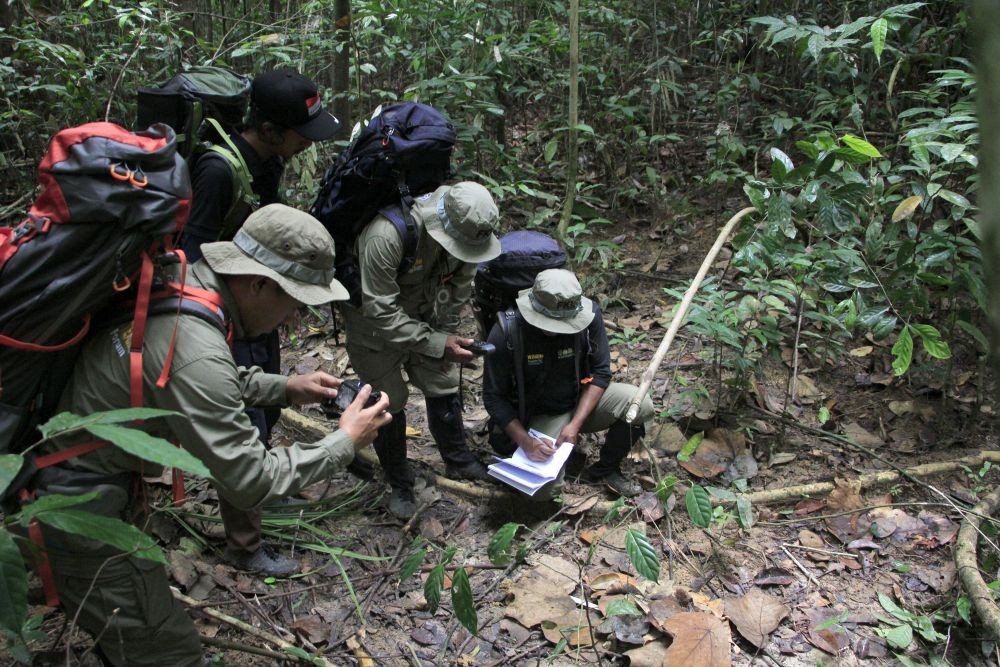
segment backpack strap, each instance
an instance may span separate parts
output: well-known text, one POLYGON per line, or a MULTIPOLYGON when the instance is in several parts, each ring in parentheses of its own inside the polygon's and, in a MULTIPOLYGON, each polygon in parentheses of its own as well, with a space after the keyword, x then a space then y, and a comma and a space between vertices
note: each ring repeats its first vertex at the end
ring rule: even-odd
POLYGON ((232 201, 222 221, 219 239, 223 238, 233 231, 235 227, 242 223, 244 215, 233 215, 241 209, 248 208, 250 212, 256 210, 258 204, 253 188, 253 177, 243 156, 230 137, 228 133, 224 131, 220 123, 212 117, 205 119, 222 139, 225 145, 213 143, 206 148, 206 155, 217 155, 224 159, 229 164, 232 177, 232 201))
POLYGON ((398 204, 378 210, 378 213, 388 219, 396 229, 403 243, 403 256, 398 269, 398 275, 406 273, 412 266, 415 260, 418 233, 417 235, 416 226, 409 209, 404 205, 398 204))
POLYGON ((507 348, 511 352, 513 377, 518 399, 518 417, 522 425, 527 429, 527 412, 525 388, 524 359, 524 347, 519 313, 514 307, 499 314, 497 321, 503 333, 507 348))

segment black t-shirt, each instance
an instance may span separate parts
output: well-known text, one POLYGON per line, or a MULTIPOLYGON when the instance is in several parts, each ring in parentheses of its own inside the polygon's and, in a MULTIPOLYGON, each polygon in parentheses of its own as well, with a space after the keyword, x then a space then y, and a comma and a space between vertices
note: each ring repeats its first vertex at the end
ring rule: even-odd
MULTIPOLYGON (((225 218, 233 203, 234 196, 232 167, 226 159, 203 153, 194 162, 192 174, 192 204, 190 216, 182 237, 181 245, 190 263, 201 258, 200 244, 222 240, 231 240, 234 229, 222 237, 225 218)), ((261 206, 281 201, 279 187, 284 168, 284 161, 277 156, 264 161, 240 134, 232 134, 230 138, 242 156, 253 180, 252 188, 261 206)))
MULTIPOLYGON (((525 378, 525 402, 527 415, 558 414, 575 410, 578 401, 581 379, 588 378, 595 386, 606 388, 611 380, 609 346, 601 312, 595 302, 593 319, 586 331, 586 336, 579 334, 550 334, 528 324, 518 315, 517 325, 522 334, 524 345, 522 358, 525 378)), ((492 328, 488 341, 496 346, 496 352, 484 358, 483 401, 488 413, 498 426, 504 427, 518 415, 518 394, 514 376, 513 343, 508 341, 499 323, 492 328)))

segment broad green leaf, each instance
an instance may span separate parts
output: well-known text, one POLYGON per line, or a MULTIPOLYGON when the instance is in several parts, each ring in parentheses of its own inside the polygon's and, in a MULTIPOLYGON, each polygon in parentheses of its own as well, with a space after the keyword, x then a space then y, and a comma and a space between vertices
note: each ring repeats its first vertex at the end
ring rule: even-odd
POLYGON ((4 494, 10 484, 14 479, 24 463, 24 457, 17 454, 0 455, 0 497, 4 494))
POLYGON ((972 624, 971 615, 971 600, 967 596, 963 595, 958 598, 956 605, 956 609, 959 616, 964 622, 970 625, 972 624))
POLYGON ((165 556, 151 537, 132 525, 117 519, 93 514, 89 512, 76 510, 59 510, 38 513, 36 515, 39 521, 62 531, 79 535, 114 547, 124 552, 129 552, 138 557, 166 565, 165 556))
POLYGON ((543 150, 543 155, 546 162, 551 162, 555 155, 556 151, 558 147, 558 139, 554 138, 546 143, 543 150))
POLYGON ((811 160, 815 161, 819 156, 819 150, 813 143, 804 141, 798 141, 794 144, 802 153, 811 160))
POLYGON ((870 158, 879 158, 884 156, 871 144, 865 140, 854 135, 847 134, 840 138, 848 147, 860 154, 870 158))
POLYGON ((602 523, 606 524, 618 517, 624 508, 625 502, 624 497, 619 497, 608 510, 602 519, 602 523))
POLYGON ((923 197, 919 195, 908 197, 898 204, 893 213, 891 218, 892 222, 898 222, 911 216, 917 209, 923 201, 923 197))
POLYGON ((915 615, 908 611, 900 607, 890 598, 882 592, 878 592, 877 597, 882 608, 891 614, 897 619, 906 623, 913 623, 916 619, 915 615))
POLYGON ((432 613, 436 612, 440 602, 440 598, 443 587, 445 574, 444 563, 440 563, 431 570, 424 585, 424 596, 428 604, 428 608, 432 613))
POLYGON ((937 196, 954 205, 966 209, 972 208, 972 206, 968 199, 961 195, 950 190, 945 189, 941 189, 937 192, 937 196))
POLYGON ((792 213, 790 205, 785 195, 777 191, 768 201, 767 216, 771 230, 778 230, 788 238, 794 238, 797 234, 797 230, 792 220, 792 213))
POLYGON ((414 575, 423 563, 427 553, 423 546, 426 540, 421 536, 417 536, 412 542, 410 546, 410 553, 403 563, 399 571, 399 580, 402 581, 408 579, 414 575))
POLYGON ((908 647, 913 639, 913 633, 910 625, 904 623, 890 629, 876 628, 876 632, 885 639, 887 644, 896 649, 904 649, 908 647))
POLYGON ((888 21, 884 18, 878 18, 872 25, 870 29, 870 33, 872 41, 873 51, 876 56, 878 62, 880 63, 881 55, 884 49, 888 26, 888 21))
POLYGON ((946 144, 940 147, 940 152, 942 159, 946 162, 952 161, 964 153, 967 147, 965 144, 946 144))
POLYGON ((19 636, 27 615, 27 571, 19 550, 11 534, 0 526, 0 629, 13 636, 19 636))
POLYGON ((655 493, 661 502, 665 504, 673 493, 676 485, 679 480, 675 475, 671 474, 663 478, 656 487, 655 493))
POLYGON ((575 127, 576 130, 582 132, 589 134, 595 134, 594 129, 589 125, 585 123, 577 123, 575 127))
POLYGON ((936 328, 930 325, 922 324, 911 325, 911 327, 920 337, 924 348, 930 356, 939 359, 947 359, 951 357, 950 347, 947 342, 941 340, 940 334, 936 328))
POLYGON ((637 572, 644 577, 655 582, 658 580, 660 565, 656 551, 649 541, 646 535, 635 529, 628 529, 625 536, 625 543, 626 551, 637 572))
POLYGON ((112 425, 98 424, 86 425, 86 430, 98 438, 109 441, 121 449, 137 457, 168 467, 176 468, 202 477, 211 478, 211 473, 201 461, 185 450, 166 441, 139 430, 112 425))
POLYGON ((769 152, 770 156, 773 161, 781 163, 784 168, 785 173, 792 171, 795 167, 793 162, 789 156, 783 151, 775 147, 772 147, 769 152))
POLYGON ((99 497, 99 493, 95 492, 73 496, 69 496, 56 494, 41 496, 31 503, 22 506, 20 520, 22 525, 26 527, 29 525, 31 519, 41 512, 59 510, 75 506, 89 502, 99 497))
POLYGON ((609 618, 615 616, 639 616, 644 615, 632 602, 625 598, 614 600, 608 605, 605 616, 609 618))
POLYGON ((478 630, 478 620, 471 586, 465 569, 460 567, 453 574, 451 592, 453 609, 460 623, 472 634, 476 634, 478 630))
POLYGON ((495 565, 505 565, 511 562, 512 555, 511 550, 512 541, 517 531, 521 524, 514 522, 509 522, 502 526, 492 537, 488 546, 488 556, 491 562, 495 565))
POLYGON ((689 439, 678 453, 676 458, 680 461, 688 461, 704 438, 704 432, 698 432, 689 439))
POLYGON ((826 406, 822 406, 818 411, 817 416, 817 421, 822 425, 829 421, 831 415, 830 410, 826 406))
POLYGON ((735 502, 736 498, 736 494, 726 489, 709 485, 706 489, 710 495, 725 501, 731 502, 735 502))
POLYGON ((749 497, 741 494, 736 499, 737 519, 742 528, 747 529, 751 528, 753 524, 753 518, 751 501, 749 497))
POLYGON ((892 363, 892 367, 896 376, 901 376, 905 374, 909 367, 912 361, 913 343, 910 331, 908 326, 904 326, 895 343, 892 348, 894 359, 892 363))
POLYGON ((922 281, 929 284, 939 286, 947 286, 952 284, 952 281, 947 277, 928 272, 919 272, 916 277, 922 281))
POLYGON ((850 616, 849 612, 845 611, 835 616, 831 617, 820 623, 815 626, 814 630, 818 632, 829 628, 835 625, 838 625, 847 621, 850 616))
POLYGON ((95 413, 85 416, 81 416, 66 412, 58 414, 44 424, 40 426, 39 430, 44 438, 50 438, 67 431, 76 430, 92 424, 115 424, 175 415, 179 414, 173 411, 150 408, 129 408, 95 413))
POLYGON ((915 620, 912 627, 926 640, 933 643, 940 642, 945 640, 945 636, 938 632, 933 626, 932 620, 927 616, 923 615, 915 616, 915 620))
POLYGON ((968 335, 976 341, 980 348, 980 352, 985 353, 989 350, 989 343, 984 333, 976 326, 964 320, 958 320, 957 323, 959 327, 968 335))
POLYGON ((688 491, 685 496, 685 503, 688 514, 694 524, 706 529, 711 523, 712 517, 712 509, 711 500, 707 491, 698 484, 694 484, 688 491))

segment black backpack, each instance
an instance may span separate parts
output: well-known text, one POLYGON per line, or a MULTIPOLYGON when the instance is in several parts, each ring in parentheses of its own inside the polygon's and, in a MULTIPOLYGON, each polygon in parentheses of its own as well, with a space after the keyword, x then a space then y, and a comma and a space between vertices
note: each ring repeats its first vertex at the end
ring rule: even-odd
POLYGON ((241 154, 230 138, 230 134, 243 126, 249 110, 251 83, 249 78, 222 67, 202 66, 189 68, 158 87, 139 88, 137 104, 137 129, 143 129, 155 123, 164 123, 173 128, 177 136, 178 153, 186 160, 192 173, 196 159, 218 159, 226 161, 232 175, 232 202, 223 219, 221 239, 230 234, 260 205, 252 188, 253 178, 241 154))
POLYGON ((482 339, 486 339, 497 320, 497 314, 513 307, 519 291, 531 287, 538 273, 546 269, 563 268, 566 263, 566 254, 557 240, 541 232, 529 230, 518 230, 506 234, 500 239, 501 253, 494 259, 479 265, 474 281, 474 310, 482 339))
POLYGON ((362 130, 360 123, 355 127, 350 145, 327 170, 310 213, 325 225, 336 243, 336 277, 348 290, 355 307, 361 303, 360 277, 354 253, 354 242, 361 230, 380 212, 394 224, 404 242, 404 256, 398 271, 402 274, 412 266, 417 244, 416 228, 410 212, 415 197, 433 191, 447 179, 450 173, 450 158, 457 137, 453 126, 440 112, 428 105, 415 102, 401 102, 377 109, 362 130))

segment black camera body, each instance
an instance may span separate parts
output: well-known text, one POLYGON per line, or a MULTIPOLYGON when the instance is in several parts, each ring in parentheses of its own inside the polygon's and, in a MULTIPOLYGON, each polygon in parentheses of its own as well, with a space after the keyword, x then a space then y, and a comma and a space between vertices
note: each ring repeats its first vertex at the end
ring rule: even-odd
MULTIPOLYGON (((323 400, 322 407, 327 416, 338 417, 352 404, 364 385, 360 380, 353 379, 351 380, 343 380, 341 384, 337 389, 338 393, 334 399, 323 400)), ((374 405, 381 399, 381 392, 373 390, 365 404, 365 409, 374 405)))
POLYGON ((461 346, 475 354, 481 356, 494 353, 496 349, 494 345, 490 343, 476 340, 471 343, 461 346))

